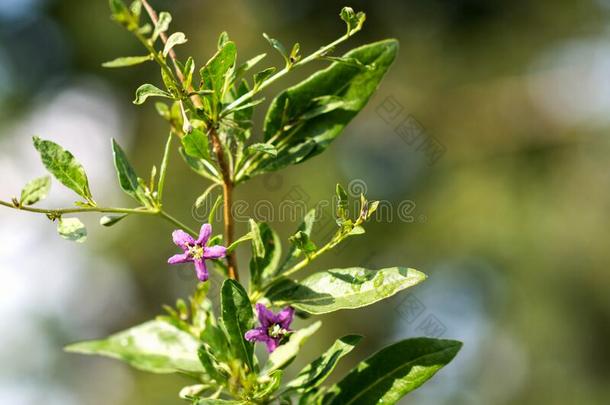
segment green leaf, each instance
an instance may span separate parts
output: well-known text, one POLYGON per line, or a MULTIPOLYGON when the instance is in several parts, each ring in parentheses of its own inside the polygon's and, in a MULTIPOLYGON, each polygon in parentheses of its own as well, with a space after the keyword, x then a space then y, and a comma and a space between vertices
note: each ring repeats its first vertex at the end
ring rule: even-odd
POLYGON ((140 370, 156 373, 164 373, 187 372, 201 373, 205 372, 197 357, 199 343, 197 339, 189 334, 164 321, 153 320, 113 335, 105 339, 78 343, 65 347, 66 352, 106 356, 121 360, 140 370))
POLYGON ((258 72, 253 76, 254 86, 255 89, 259 88, 262 83, 275 73, 276 69, 275 67, 271 67, 267 68, 262 71, 258 72))
POLYGON ((160 34, 167 31, 172 20, 171 13, 166 12, 159 13, 157 24, 155 26, 151 39, 154 43, 160 34))
POLYGON ((127 8, 124 3, 120 0, 109 0, 109 5, 110 9, 113 14, 117 14, 123 12, 127 10, 127 8))
POLYGON ((286 280, 268 293, 268 297, 277 306, 291 305, 296 308, 311 314, 321 314, 344 309, 353 309, 367 306, 393 295, 402 290, 415 285, 425 280, 426 276, 422 273, 414 269, 402 267, 394 267, 377 270, 370 270, 359 267, 336 269, 315 273, 298 283, 286 280))
POLYGON ((333 63, 327 68, 317 72, 304 81, 281 92, 272 102, 266 115, 264 127, 265 142, 273 138, 276 145, 284 145, 279 150, 277 158, 266 158, 254 168, 253 175, 279 169, 288 165, 302 162, 324 151, 344 128, 367 103, 395 58, 399 43, 395 40, 385 40, 357 48, 347 53, 344 57, 356 59, 363 65, 369 65, 370 69, 338 62, 333 63))
MULTIPOLYGON (((254 399, 267 399, 272 394, 280 387, 282 378, 283 372, 282 370, 276 370, 269 375, 259 379, 260 385, 253 396, 254 399)), ((269 401, 263 401, 263 403, 267 403, 269 401)))
POLYGON ((60 218, 58 221, 57 231, 62 238, 73 241, 78 243, 82 243, 86 241, 87 235, 87 231, 85 225, 77 218, 60 218))
POLYGON ((321 321, 318 321, 305 328, 298 330, 291 334, 288 342, 281 345, 274 351, 270 354, 263 373, 265 375, 270 375, 273 371, 284 368, 292 362, 307 339, 319 329, 321 325, 321 321))
POLYGON ((315 252, 317 249, 317 247, 313 241, 311 241, 308 234, 304 232, 299 230, 294 235, 289 238, 289 241, 300 251, 305 253, 306 255, 315 252))
POLYGON ((209 150, 209 146, 208 139, 207 135, 200 130, 195 127, 191 132, 185 135, 182 139, 182 143, 184 147, 185 152, 190 156, 194 158, 205 159, 210 159, 209 150))
POLYGON ((183 69, 184 80, 183 85, 183 89, 188 92, 190 88, 191 88, 193 76, 195 68, 195 63, 193 58, 189 57, 186 62, 183 69))
POLYGON ((236 357, 242 360, 252 370, 254 370, 253 361, 253 344, 245 340, 244 336, 246 332, 252 328, 254 323, 253 310, 247 293, 241 285, 234 280, 229 279, 224 281, 221 292, 222 319, 228 335, 230 346, 236 357))
POLYGON ((94 202, 93 201, 86 174, 84 169, 71 153, 52 141, 43 140, 35 136, 33 139, 34 145, 40 154, 44 166, 51 174, 65 186, 71 189, 90 203, 94 202))
POLYGON ((136 201, 143 202, 143 198, 142 197, 143 191, 139 183, 137 175, 135 171, 129 162, 126 155, 118 143, 113 138, 111 141, 114 161, 114 165, 116 170, 120 186, 123 191, 135 199, 136 201))
POLYGON ((140 105, 144 103, 148 97, 156 97, 173 98, 170 94, 162 90, 151 84, 142 84, 136 91, 136 96, 133 103, 137 105, 140 105))
POLYGON ((277 155, 277 151, 276 147, 270 144, 264 143, 256 143, 248 146, 248 149, 247 147, 249 153, 255 152, 259 152, 275 156, 277 155))
MULTIPOLYGON (((295 235, 301 232, 305 234, 309 239, 311 234, 316 217, 316 209, 311 209, 304 217, 302 222, 296 232, 295 235)), ((284 263, 280 267, 278 273, 281 273, 294 265, 298 261, 300 256, 301 256, 302 252, 296 244, 292 244, 289 251, 288 250, 288 255, 284 263)))
POLYGON ((120 57, 113 60, 102 63, 102 66, 108 68, 118 68, 131 66, 140 64, 149 61, 154 60, 151 54, 144 56, 140 56, 120 57))
POLYGON ((205 89, 214 90, 215 103, 222 101, 223 91, 225 87, 225 82, 227 73, 235 64, 237 53, 236 44, 228 40, 223 46, 206 64, 200 71, 203 83, 205 89))
POLYGON ((182 158, 185 162, 194 172, 203 177, 216 181, 216 179, 206 170, 205 161, 202 159, 194 158, 188 155, 184 149, 184 147, 179 148, 179 153, 182 158))
POLYGON ((187 42, 187 39, 184 33, 180 32, 175 32, 170 35, 166 43, 165 44, 163 51, 163 56, 167 56, 171 49, 177 45, 183 44, 187 42))
POLYGON ((286 62, 288 62, 289 61, 288 54, 287 50, 279 40, 270 37, 265 33, 263 33, 264 38, 268 41, 271 46, 279 52, 286 62))
POLYGON ((219 50, 223 48, 226 43, 230 41, 228 33, 225 31, 223 31, 219 36, 217 43, 217 49, 219 50))
POLYGON ((337 216, 340 220, 344 221, 348 219, 348 197, 347 193, 343 187, 339 183, 336 186, 336 193, 337 201, 336 206, 337 216))
POLYGON ((360 30, 365 20, 366 15, 362 12, 355 13, 351 7, 345 7, 341 10, 340 15, 341 19, 346 22, 347 28, 347 33, 350 34, 358 30, 360 30))
POLYGON ((222 384, 226 381, 228 376, 226 372, 219 366, 219 362, 213 352, 209 345, 204 344, 200 346, 198 352, 198 356, 202 365, 211 378, 215 380, 218 384, 222 384))
POLYGON ((442 340, 427 338, 416 338, 401 341, 381 350, 359 364, 338 383, 329 390, 335 395, 323 403, 331 405, 370 404, 395 404, 404 396, 420 386, 454 358, 462 346, 462 342, 451 340, 442 340))
POLYGON ((246 72, 248 71, 266 57, 266 53, 262 53, 248 60, 242 64, 237 67, 236 72, 236 76, 238 76, 242 75, 246 72))
POLYGON ((257 224, 253 219, 249 219, 249 224, 250 232, 252 236, 252 243, 254 257, 255 256, 260 258, 265 256, 265 245, 263 242, 261 234, 261 230, 257 224))
POLYGON ((261 282, 271 277, 277 269, 281 256, 281 243, 278 235, 267 223, 261 223, 257 226, 258 230, 257 234, 261 241, 255 242, 253 238, 253 253, 250 262, 250 269, 251 283, 256 286, 260 286, 261 282), (257 255, 255 251, 258 243, 262 244, 262 255, 257 255))
POLYGON ((107 227, 113 226, 124 218, 129 214, 121 214, 119 215, 106 215, 101 217, 99 223, 100 221, 100 225, 107 227))
POLYGON ((336 340, 334 344, 323 354, 315 360, 303 368, 294 379, 287 384, 287 388, 296 390, 301 393, 308 391, 320 385, 334 370, 340 359, 352 351, 361 340, 363 336, 355 335, 348 335, 336 340))
POLYGON ((46 198, 50 190, 51 184, 51 178, 48 176, 43 176, 30 181, 25 185, 21 192, 20 200, 19 201, 19 205, 24 206, 32 205, 46 198))

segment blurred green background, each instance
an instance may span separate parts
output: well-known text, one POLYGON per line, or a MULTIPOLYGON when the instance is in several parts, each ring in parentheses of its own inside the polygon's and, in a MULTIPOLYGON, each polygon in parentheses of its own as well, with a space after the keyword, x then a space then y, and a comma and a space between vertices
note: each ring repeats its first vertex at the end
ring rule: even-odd
MULTIPOLYGON (((237 190, 237 200, 279 202, 296 198, 311 206, 330 197, 337 182, 366 190, 371 199, 385 200, 390 214, 369 225, 367 234, 315 263, 309 271, 330 267, 407 265, 426 272, 430 278, 412 291, 360 311, 344 311, 324 318, 325 330, 310 341, 293 372, 345 333, 361 333, 367 337, 336 374, 388 343, 410 336, 426 335, 464 340, 465 346, 454 362, 425 386, 405 399, 406 404, 610 404, 610 248, 610 178, 608 130, 610 126, 610 1, 381 0, 351 2, 350 7, 367 12, 366 28, 341 49, 392 36, 401 40, 398 59, 369 104, 325 154, 278 173, 258 178, 237 190), (425 139, 435 141, 445 153, 433 163, 422 149, 408 143, 396 127, 409 117, 425 139)), ((104 336, 159 314, 161 305, 190 294, 195 280, 190 268, 169 268, 164 261, 174 252, 168 224, 149 218, 131 218, 110 229, 99 229, 95 215, 85 218, 91 233, 84 247, 60 240, 46 219, 0 209, 0 404, 173 404, 186 378, 146 375, 114 361, 62 353, 61 347, 73 341, 104 336)), ((142 176, 159 160, 167 129, 150 103, 138 108, 131 103, 135 88, 143 82, 161 83, 154 64, 119 70, 104 70, 99 63, 120 56, 143 54, 134 38, 110 20, 106 1, 46 0, 0 0, 0 198, 7 200, 28 180, 44 172, 29 139, 34 133, 57 141, 73 151, 87 169, 96 199, 109 205, 130 204, 115 183, 108 139, 120 139, 142 176)), ((239 1, 169 0, 151 2, 158 9, 173 12, 172 29, 186 32, 189 42, 177 49, 180 56, 192 54, 200 65, 213 54, 218 34, 225 29, 237 43, 240 60, 268 51, 266 63, 281 64, 261 35, 264 31, 288 44, 298 41, 306 54, 344 33, 338 13, 344 1, 239 1)), ((169 178, 167 209, 194 226, 204 217, 190 206, 207 185, 173 155, 169 178)), ((321 62, 299 70, 267 91, 267 98, 326 64, 321 62)), ((74 198, 56 183, 46 207, 70 204, 74 198)), ((285 240, 298 221, 271 221, 285 240)), ((238 251, 242 268, 248 259, 248 248, 238 251)), ((254 123, 259 137, 263 107, 254 123)), ((313 240, 326 236, 321 228, 313 240)))

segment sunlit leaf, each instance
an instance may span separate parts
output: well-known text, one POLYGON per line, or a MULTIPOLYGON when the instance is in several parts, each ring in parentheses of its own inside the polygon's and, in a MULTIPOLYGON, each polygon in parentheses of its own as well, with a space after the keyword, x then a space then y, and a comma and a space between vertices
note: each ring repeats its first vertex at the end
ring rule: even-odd
POLYGON ((294 379, 287 384, 287 387, 295 390, 299 392, 305 392, 318 386, 332 373, 340 359, 352 351, 361 340, 363 336, 355 335, 348 335, 336 340, 334 344, 323 354, 303 368, 294 379))
POLYGON ((33 139, 34 145, 40 154, 43 164, 50 173, 65 186, 71 189, 86 200, 92 203, 92 197, 87 177, 84 169, 71 153, 52 141, 43 140, 35 136, 33 139))
POLYGON ((58 221, 57 230, 60 236, 65 239, 79 243, 85 242, 87 238, 87 231, 85 225, 77 218, 60 218, 58 221))
POLYGON ((167 56, 171 49, 177 45, 183 44, 187 42, 187 39, 184 33, 180 32, 175 32, 170 35, 166 43, 165 44, 163 51, 163 56, 167 56))
POLYGON ((277 306, 289 305, 306 312, 313 314, 321 314, 344 309, 352 309, 367 306, 393 295, 400 291, 413 286, 425 280, 426 276, 417 270, 403 267, 394 267, 377 270, 370 270, 359 267, 340 269, 333 269, 315 273, 299 282, 287 280, 277 286, 268 293, 268 298, 277 306))
POLYGON ((120 57, 108 62, 104 62, 101 66, 108 68, 115 68, 126 67, 140 64, 149 61, 153 60, 152 55, 147 55, 145 56, 140 56, 120 57))
POLYGON ((21 195, 19 201, 19 205, 25 206, 32 205, 46 198, 50 190, 51 184, 51 178, 48 176, 44 176, 32 180, 25 185, 21 192, 21 195))
POLYGON ((330 389, 331 395, 325 398, 324 404, 332 405, 369 404, 395 404, 405 395, 422 385, 443 367, 452 361, 462 346, 462 342, 451 340, 443 340, 428 338, 415 338, 401 341, 381 350, 359 364, 338 383, 330 389))
POLYGON ((156 97, 173 98, 170 94, 163 90, 162 90, 151 84, 142 84, 136 91, 136 96, 133 102, 134 104, 139 105, 143 104, 147 98, 152 97, 156 97))
POLYGON ((198 339, 187 333, 164 321, 154 320, 131 328, 102 340, 87 341, 68 346, 64 349, 69 352, 85 354, 107 356, 121 360, 140 370, 156 373, 167 373, 184 372, 205 373, 197 355, 199 344, 198 339))

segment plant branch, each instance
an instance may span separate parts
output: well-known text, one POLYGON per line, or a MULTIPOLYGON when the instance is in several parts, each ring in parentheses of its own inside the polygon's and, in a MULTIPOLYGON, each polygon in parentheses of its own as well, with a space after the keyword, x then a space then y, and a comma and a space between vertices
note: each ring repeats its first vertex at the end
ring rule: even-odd
POLYGON ((17 210, 24 211, 56 217, 66 214, 81 213, 103 213, 126 214, 135 214, 158 215, 188 232, 194 236, 198 234, 191 228, 177 220, 163 210, 144 208, 126 208, 104 207, 77 207, 52 209, 38 208, 26 206, 19 206, 12 203, 0 200, 0 205, 17 210))
POLYGON ((221 113, 221 115, 239 106, 246 101, 252 98, 252 97, 271 84, 284 76, 293 69, 303 65, 324 56, 331 51, 335 47, 350 38, 354 33, 358 32, 360 28, 352 30, 351 32, 345 34, 336 40, 322 47, 315 52, 293 64, 289 64, 259 85, 259 86, 244 94, 228 105, 221 113))
MULTIPOLYGON (((234 186, 230 167, 225 158, 224 150, 215 127, 211 127, 209 134, 212 144, 212 148, 221 170, 223 181, 223 200, 224 198, 223 213, 225 244, 228 246, 232 244, 234 240, 234 223, 232 215, 232 195, 234 186)), ((232 251, 227 254, 228 273, 230 278, 239 280, 235 253, 232 251)))
MULTIPOLYGON (((173 48, 171 48, 168 53, 169 56, 172 61, 177 78, 180 83, 183 84, 185 79, 183 74, 177 62, 177 56, 173 48)), ((158 16, 156 12, 150 5, 147 0, 140 0, 154 25, 156 26, 158 22, 158 16)), ((191 85, 188 89, 184 89, 189 96, 194 105, 198 108, 202 107, 201 97, 196 93, 191 85)), ((163 44, 166 44, 168 39, 167 35, 163 31, 159 35, 163 44)))

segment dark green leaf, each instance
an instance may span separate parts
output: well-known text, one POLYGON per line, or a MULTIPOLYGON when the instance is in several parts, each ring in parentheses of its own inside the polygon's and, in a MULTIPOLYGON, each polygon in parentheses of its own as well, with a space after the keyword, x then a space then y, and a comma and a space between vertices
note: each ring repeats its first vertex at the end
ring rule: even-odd
POLYGON ((355 59, 364 65, 372 66, 368 69, 337 62, 332 64, 327 68, 316 73, 304 81, 280 93, 272 102, 266 115, 264 128, 265 142, 273 138, 275 143, 284 145, 279 151, 277 158, 263 160, 254 171, 255 174, 279 169, 287 165, 301 162, 324 151, 350 121, 367 103, 395 58, 398 48, 397 40, 385 40, 360 47, 349 52, 344 56, 355 59), (325 113, 311 114, 317 111, 325 104, 331 104, 325 113))
POLYGON ((107 356, 121 360, 140 370, 156 373, 163 373, 188 372, 203 373, 204 371, 197 357, 197 352, 199 344, 196 338, 189 334, 164 321, 153 320, 114 335, 106 339, 77 343, 64 348, 69 352, 107 356))
POLYGON ((90 191, 87 177, 83 167, 74 157, 71 153, 52 141, 43 140, 35 136, 33 139, 34 145, 40 154, 43 164, 52 175, 64 185, 72 190, 89 202, 92 202, 92 196, 90 191))
POLYGON ((51 185, 51 178, 48 176, 42 176, 44 177, 37 178, 27 183, 22 190, 19 202, 20 205, 25 206, 32 205, 46 198, 50 189, 51 185))
POLYGON ((323 403, 331 405, 368 404, 395 404, 405 395, 419 387, 453 359, 461 348, 462 343, 454 340, 442 340, 427 338, 416 338, 401 341, 383 349, 358 365, 344 378, 329 390, 335 395, 323 403))
POLYGON ((142 84, 136 91, 136 96, 133 103, 137 105, 140 105, 144 103, 148 97, 158 97, 173 98, 170 94, 163 90, 162 90, 151 84, 142 84))
POLYGON ((182 139, 182 143, 184 147, 185 152, 190 156, 194 158, 205 159, 209 159, 209 146, 208 139, 207 135, 200 130, 195 127, 191 132, 185 135, 182 139))
POLYGON ((269 67, 257 73, 253 76, 254 86, 255 90, 256 89, 277 70, 276 69, 275 67, 269 67))
POLYGON ((258 230, 257 234, 261 241, 253 241, 253 253, 250 262, 250 267, 251 283, 256 286, 260 285, 262 281, 272 276, 277 269, 281 256, 281 243, 278 235, 267 223, 261 223, 257 226, 258 230), (261 244, 262 255, 256 254, 256 244, 261 244))
POLYGON ((142 56, 120 57, 115 59, 111 61, 105 62, 101 65, 104 67, 109 68, 116 68, 132 66, 153 60, 152 55, 145 55, 147 56, 142 56))
POLYGON ((139 183, 137 175, 135 171, 129 162, 125 153, 116 141, 112 138, 112 148, 115 168, 117 173, 120 186, 123 191, 138 201, 142 202, 144 200, 141 198, 143 192, 139 183))
POLYGON ((166 43, 165 44, 163 51, 163 56, 167 56, 171 49, 177 45, 183 44, 187 42, 187 39, 184 33, 180 32, 175 32, 170 35, 166 43))
POLYGON ((220 102, 222 99, 227 73, 235 64, 237 54, 237 50, 235 44, 228 40, 206 64, 200 72, 205 90, 213 90, 216 102, 220 102))
POLYGON ((402 267, 394 267, 377 270, 370 270, 358 267, 353 268, 335 269, 315 273, 298 283, 286 281, 270 291, 267 296, 277 306, 291 305, 296 308, 312 314, 321 314, 336 311, 342 309, 352 309, 367 306, 389 297, 402 290, 422 282, 427 277, 422 273, 413 269, 402 267))
POLYGON ((73 241, 78 243, 82 243, 86 241, 87 235, 87 231, 85 225, 77 218, 60 218, 58 221, 57 231, 62 238, 73 241))
POLYGON ((339 339, 323 354, 304 368, 298 373, 297 377, 288 383, 287 387, 302 393, 310 390, 318 386, 332 373, 340 359, 352 351, 362 338, 362 336, 356 335, 348 335, 339 339))
POLYGON ((241 285, 234 280, 228 279, 223 282, 221 293, 222 319, 228 335, 230 346, 233 351, 235 356, 240 359, 248 366, 250 370, 254 370, 253 361, 253 344, 245 340, 244 336, 247 331, 253 328, 254 320, 252 307, 247 293, 241 285))

